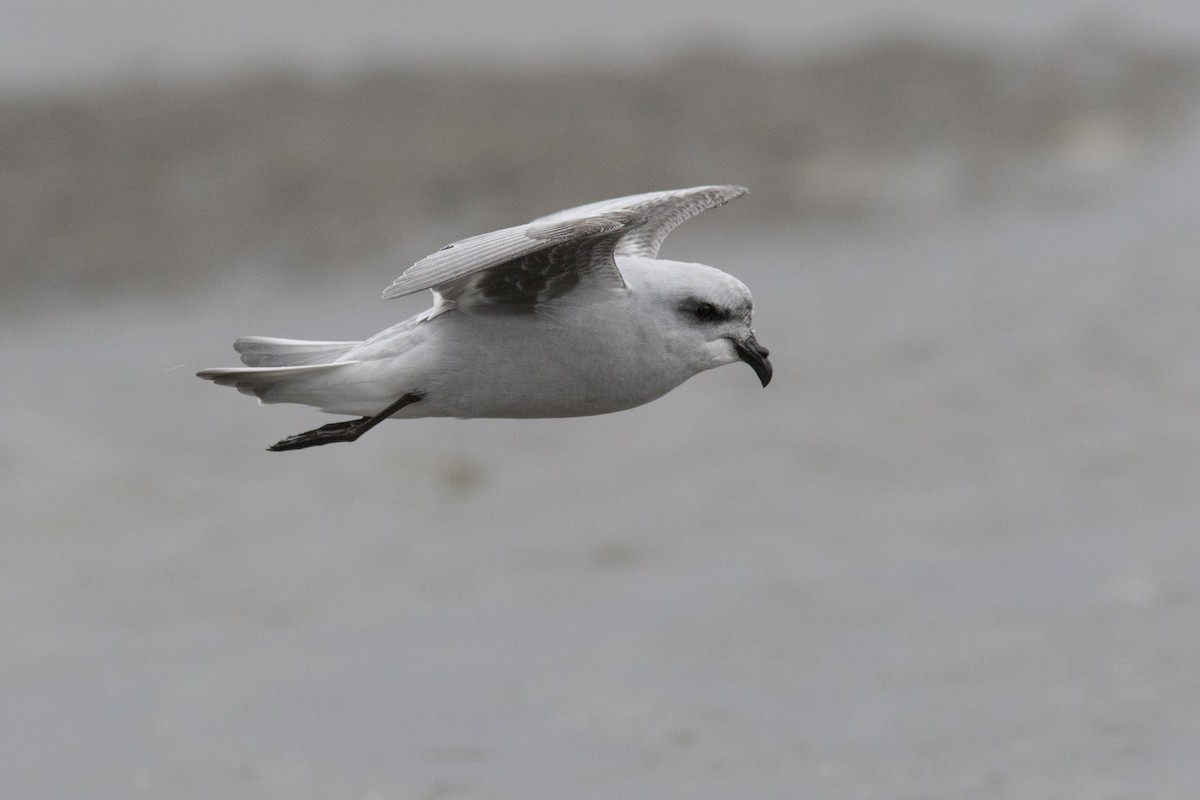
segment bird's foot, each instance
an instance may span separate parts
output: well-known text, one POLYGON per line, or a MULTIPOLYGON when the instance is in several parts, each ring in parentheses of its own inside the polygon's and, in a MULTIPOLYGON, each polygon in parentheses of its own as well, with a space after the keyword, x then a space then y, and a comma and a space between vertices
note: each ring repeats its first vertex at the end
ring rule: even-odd
POLYGON ((337 442, 353 442, 364 432, 361 428, 362 423, 373 418, 365 417, 359 419, 332 423, 324 425, 316 429, 289 436, 266 449, 274 452, 300 449, 337 442))
POLYGON ((330 423, 315 429, 288 437, 274 444, 267 449, 274 452, 302 449, 337 442, 353 442, 366 432, 404 407, 421 399, 425 395, 420 393, 408 393, 376 415, 352 420, 330 423))

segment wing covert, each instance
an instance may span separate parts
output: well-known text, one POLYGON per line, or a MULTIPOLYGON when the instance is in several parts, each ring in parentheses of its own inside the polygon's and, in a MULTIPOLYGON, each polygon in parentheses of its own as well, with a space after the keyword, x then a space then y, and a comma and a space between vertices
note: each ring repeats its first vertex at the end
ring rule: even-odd
POLYGON ((633 195, 597 202, 547 215, 536 220, 534 224, 549 224, 574 217, 618 211, 622 211, 642 217, 644 221, 630 230, 616 248, 616 255, 637 256, 655 258, 666 236, 680 224, 706 210, 720 206, 747 193, 747 188, 731 185, 711 185, 633 195))
MULTIPOLYGON (((545 224, 534 223, 504 229, 458 241, 448 245, 414 264, 384 291, 383 298, 390 299, 456 282, 472 274, 511 263, 543 250, 610 234, 627 228, 638 219, 632 215, 612 212, 545 224)), ((620 277, 614 264, 612 268, 612 278, 620 284, 620 277)))
POLYGON ((667 235, 680 224, 707 209, 719 206, 746 193, 743 187, 714 185, 639 194, 597 202, 543 216, 528 224, 506 228, 451 243, 413 265, 382 293, 387 300, 431 288, 440 297, 436 313, 451 307, 481 307, 530 310, 569 291, 585 281, 595 285, 621 287, 625 285, 614 259, 616 255, 654 258, 667 235))

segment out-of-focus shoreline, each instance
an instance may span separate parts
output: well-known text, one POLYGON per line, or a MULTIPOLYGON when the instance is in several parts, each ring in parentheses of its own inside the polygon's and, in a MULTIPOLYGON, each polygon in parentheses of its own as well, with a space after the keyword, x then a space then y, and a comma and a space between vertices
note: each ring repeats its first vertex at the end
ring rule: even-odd
POLYGON ((706 182, 736 182, 752 186, 755 203, 736 221, 793 224, 800 219, 858 221, 874 215, 1005 201, 1070 203, 1084 197, 1109 174, 1161 145, 1190 121, 1196 104, 1200 59, 1182 52, 1078 42, 1018 55, 888 37, 848 51, 773 60, 693 49, 644 67, 489 71, 467 66, 381 67, 332 78, 297 70, 251 71, 198 82, 130 81, 95 90, 0 95, 0 292, 11 303, 49 295, 178 288, 217 279, 230 269, 283 264, 296 279, 401 248, 414 259, 446 240, 603 196, 706 182))

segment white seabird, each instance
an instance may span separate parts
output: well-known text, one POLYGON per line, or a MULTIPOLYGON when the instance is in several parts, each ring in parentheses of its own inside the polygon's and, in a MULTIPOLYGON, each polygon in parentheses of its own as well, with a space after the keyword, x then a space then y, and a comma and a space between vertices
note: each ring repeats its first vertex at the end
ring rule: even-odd
POLYGON ((429 417, 547 418, 592 415, 628 409, 656 399, 699 372, 741 360, 752 367, 765 388, 773 373, 768 350, 757 342, 752 327, 752 298, 745 284, 711 266, 656 259, 666 234, 692 216, 741 196, 747 190, 734 186, 704 186, 623 197, 565 210, 522 225, 458 241, 417 262, 383 292, 386 299, 431 289, 434 307, 361 342, 316 342, 264 337, 242 337, 233 344, 247 367, 201 370, 198 376, 258 397, 261 403, 293 403, 360 418, 331 424, 281 440, 270 450, 289 450, 355 439, 385 419, 429 417))

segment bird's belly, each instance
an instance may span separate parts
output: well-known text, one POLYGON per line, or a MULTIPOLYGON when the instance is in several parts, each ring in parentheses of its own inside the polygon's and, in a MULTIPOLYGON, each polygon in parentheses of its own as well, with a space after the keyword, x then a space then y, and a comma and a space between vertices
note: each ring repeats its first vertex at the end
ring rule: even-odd
POLYGON ((587 416, 624 410, 655 400, 681 383, 683 378, 643 369, 640 364, 608 359, 584 359, 570 361, 515 359, 502 369, 489 368, 471 375, 463 374, 448 376, 446 383, 428 394, 424 414, 455 417, 536 418, 587 416))

